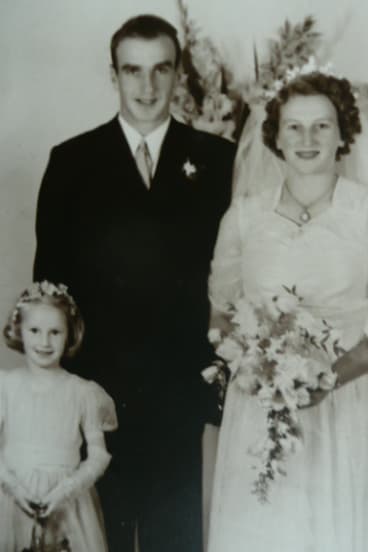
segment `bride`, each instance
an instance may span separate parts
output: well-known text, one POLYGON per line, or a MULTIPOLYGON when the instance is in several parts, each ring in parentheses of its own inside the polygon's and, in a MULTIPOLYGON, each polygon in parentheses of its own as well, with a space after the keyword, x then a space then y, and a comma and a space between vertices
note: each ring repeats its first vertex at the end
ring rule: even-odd
POLYGON ((244 161, 241 145, 238 157, 238 187, 242 187, 250 174, 254 180, 245 185, 248 193, 236 198, 222 221, 212 266, 210 293, 215 316, 223 329, 229 325, 228 305, 241 293, 253 297, 272 297, 284 286, 295 287, 309 310, 340 331, 340 343, 346 352, 332 367, 338 376, 334 391, 314 393, 310 406, 299 411, 303 431, 303 448, 287 459, 286 475, 272 482, 268 503, 262 504, 252 492, 255 475, 251 449, 265 430, 265 415, 256 398, 244 392, 233 378, 228 388, 220 437, 210 524, 209 552, 363 552, 367 549, 368 531, 368 341, 364 333, 368 316, 368 189, 338 173, 338 160, 344 156, 346 168, 356 154, 355 138, 361 131, 360 116, 349 81, 316 71, 306 74, 301 70, 268 102, 262 127, 263 141, 267 148, 257 157, 253 144, 247 146, 244 161), (269 174, 254 182, 255 171, 250 161, 251 156, 262 165, 257 173, 269 174))

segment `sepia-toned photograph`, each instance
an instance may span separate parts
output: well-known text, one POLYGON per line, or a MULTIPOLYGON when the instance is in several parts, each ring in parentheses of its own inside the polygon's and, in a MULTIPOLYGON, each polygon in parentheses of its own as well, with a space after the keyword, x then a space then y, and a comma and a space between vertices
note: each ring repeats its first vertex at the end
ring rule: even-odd
POLYGON ((368 537, 368 91, 368 7, 363 0, 108 0, 0 0, 0 254, 0 313, 2 332, 0 343, 0 552, 366 552, 368 537))

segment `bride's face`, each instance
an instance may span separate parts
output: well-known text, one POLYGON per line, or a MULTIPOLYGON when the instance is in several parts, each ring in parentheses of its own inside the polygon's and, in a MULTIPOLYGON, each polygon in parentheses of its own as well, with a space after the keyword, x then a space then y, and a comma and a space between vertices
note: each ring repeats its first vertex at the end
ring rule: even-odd
POLYGON ((280 112, 279 131, 276 143, 278 148, 282 151, 287 164, 299 174, 320 174, 333 172, 335 167, 336 153, 339 146, 343 145, 340 134, 336 109, 327 96, 321 94, 309 96, 297 95, 290 98, 282 107, 280 112))

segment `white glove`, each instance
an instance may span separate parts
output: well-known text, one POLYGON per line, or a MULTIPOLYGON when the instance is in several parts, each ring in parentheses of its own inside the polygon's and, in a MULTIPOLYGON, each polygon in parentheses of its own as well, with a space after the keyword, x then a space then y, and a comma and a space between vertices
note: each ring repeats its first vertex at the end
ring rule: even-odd
POLYGON ((91 488, 98 478, 102 476, 110 462, 111 456, 106 450, 104 446, 88 444, 88 456, 86 460, 82 462, 74 473, 60 482, 57 486, 52 489, 42 501, 42 508, 40 511, 40 517, 47 517, 65 502, 73 499, 82 492, 91 488))

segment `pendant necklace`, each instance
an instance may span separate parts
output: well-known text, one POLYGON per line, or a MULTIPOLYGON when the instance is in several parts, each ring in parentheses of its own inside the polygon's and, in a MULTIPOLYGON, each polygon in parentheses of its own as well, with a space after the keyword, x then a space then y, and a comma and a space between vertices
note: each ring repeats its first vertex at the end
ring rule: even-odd
POLYGON ((324 192, 317 198, 309 204, 305 204, 295 197, 295 196, 291 191, 286 181, 285 186, 290 196, 297 205, 301 208, 301 212, 299 216, 300 221, 304 224, 309 222, 311 220, 312 216, 309 210, 326 198, 330 196, 334 189, 334 185, 329 189, 325 192, 324 192))

